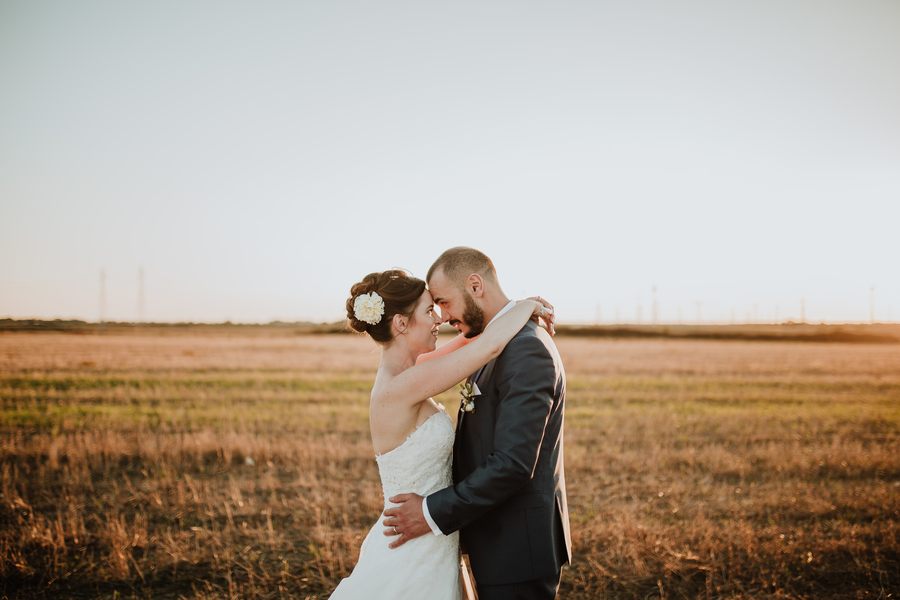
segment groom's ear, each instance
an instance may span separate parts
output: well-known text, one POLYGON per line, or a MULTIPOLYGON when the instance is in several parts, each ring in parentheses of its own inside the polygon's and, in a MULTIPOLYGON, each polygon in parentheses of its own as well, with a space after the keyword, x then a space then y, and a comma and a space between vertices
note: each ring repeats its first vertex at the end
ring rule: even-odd
POLYGON ((484 290, 484 281, 480 274, 474 273, 467 277, 466 282, 466 287, 473 297, 479 298, 483 296, 484 290))

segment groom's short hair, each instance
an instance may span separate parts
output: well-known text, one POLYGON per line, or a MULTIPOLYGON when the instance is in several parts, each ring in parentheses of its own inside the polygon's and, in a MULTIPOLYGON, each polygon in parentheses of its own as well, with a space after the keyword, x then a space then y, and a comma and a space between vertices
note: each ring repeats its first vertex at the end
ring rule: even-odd
POLYGON ((430 281, 436 272, 441 271, 453 282, 461 285, 464 279, 471 274, 476 273, 489 280, 497 283, 497 275, 493 263, 489 257, 477 249, 466 247, 454 247, 445 251, 437 258, 428 271, 426 280, 430 281))

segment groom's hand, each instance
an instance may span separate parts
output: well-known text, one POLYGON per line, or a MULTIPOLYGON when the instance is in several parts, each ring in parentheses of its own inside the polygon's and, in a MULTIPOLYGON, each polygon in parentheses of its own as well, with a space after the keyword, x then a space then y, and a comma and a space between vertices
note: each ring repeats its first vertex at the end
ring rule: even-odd
POLYGON ((416 494, 408 494, 402 494, 389 498, 390 502, 401 505, 395 508, 391 508, 384 511, 386 518, 383 522, 386 528, 384 532, 384 536, 397 536, 397 539, 389 544, 389 548, 396 548, 411 540, 432 532, 423 515, 422 506, 423 497, 416 494))

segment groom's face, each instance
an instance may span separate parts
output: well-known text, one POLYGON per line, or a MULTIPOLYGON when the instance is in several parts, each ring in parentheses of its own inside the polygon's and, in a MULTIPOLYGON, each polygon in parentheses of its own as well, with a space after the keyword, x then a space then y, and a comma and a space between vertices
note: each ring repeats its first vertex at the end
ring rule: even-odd
POLYGON ((440 309, 443 322, 446 322, 469 338, 477 337, 483 330, 485 326, 485 319, 483 311, 471 294, 463 287, 462 283, 452 281, 441 271, 437 271, 428 282, 430 291, 436 304, 440 309))

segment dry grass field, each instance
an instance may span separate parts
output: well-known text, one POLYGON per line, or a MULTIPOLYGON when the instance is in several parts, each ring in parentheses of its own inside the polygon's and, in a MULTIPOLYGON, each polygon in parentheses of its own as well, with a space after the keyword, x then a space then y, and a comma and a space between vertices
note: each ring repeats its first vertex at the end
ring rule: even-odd
MULTIPOLYGON (((344 335, 244 335, 223 331, 198 336, 187 332, 116 334, 4 333, 0 339, 0 595, 11 598, 92 597, 115 598, 323 598, 354 563, 360 540, 380 512, 382 500, 366 420, 368 386, 379 355, 368 339, 344 335)), ((567 478, 576 559, 563 575, 560 598, 897 598, 900 583, 900 345, 559 337, 569 379, 566 437, 567 478)), ((455 398, 447 393, 438 398, 454 413, 455 398)))

